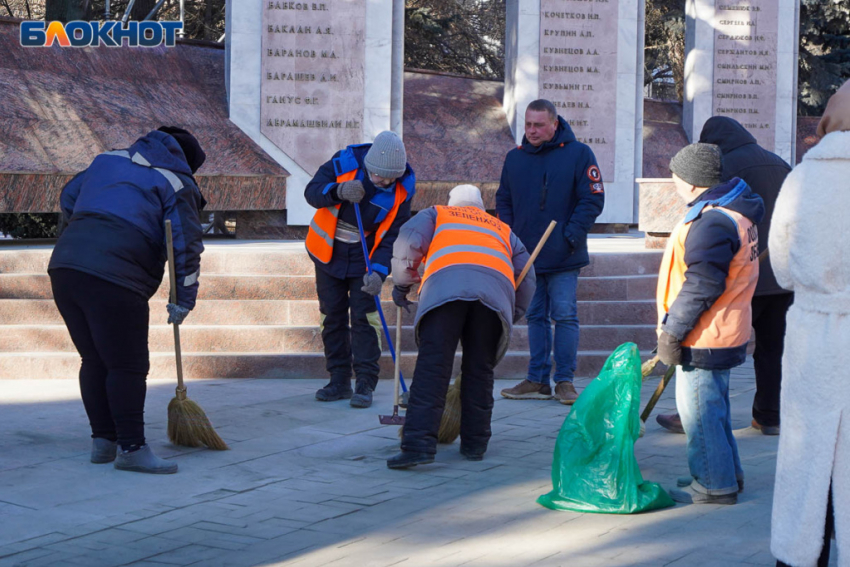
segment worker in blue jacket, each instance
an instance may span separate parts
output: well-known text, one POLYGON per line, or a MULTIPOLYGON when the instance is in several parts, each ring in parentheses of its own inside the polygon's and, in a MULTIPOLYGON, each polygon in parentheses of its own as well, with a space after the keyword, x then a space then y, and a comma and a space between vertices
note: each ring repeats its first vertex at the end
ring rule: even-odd
POLYGON ((348 399, 353 408, 371 407, 373 393, 378 381, 382 329, 374 297, 380 294, 383 282, 390 273, 393 246, 401 226, 411 217, 411 201, 415 192, 415 176, 407 161, 404 143, 394 132, 384 131, 377 136, 372 144, 351 145, 338 152, 320 168, 305 189, 305 198, 316 210, 306 237, 306 247, 315 265, 316 285, 322 324, 322 339, 330 382, 316 392, 316 400, 325 402, 348 399), (353 204, 359 204, 372 271, 368 274, 353 204), (356 377, 355 390, 351 389, 352 368, 356 377))
POLYGON ((164 221, 171 219, 177 279, 177 304, 168 303, 169 323, 180 324, 196 303, 203 233, 199 213, 206 203, 192 175, 205 161, 204 152, 192 134, 180 128, 163 127, 137 140, 129 149, 111 151, 98 155, 87 169, 75 176, 63 189, 59 202, 67 226, 56 244, 48 268, 55 301, 81 358, 80 383, 83 401, 92 428, 92 463, 114 463, 115 469, 158 474, 177 473, 177 464, 156 457, 144 440, 144 416, 146 380, 150 365, 148 345, 149 301, 162 282, 167 255, 164 221))
POLYGON ((527 378, 515 386, 501 391, 502 396, 511 399, 556 399, 564 404, 570 405, 579 397, 572 383, 577 363, 579 328, 577 305, 577 286, 579 269, 589 264, 587 235, 604 206, 604 190, 602 177, 592 149, 577 140, 566 120, 558 115, 554 104, 541 98, 529 104, 525 114, 525 134, 522 145, 507 154, 496 198, 496 209, 499 216, 531 251, 535 248, 552 219, 558 222, 558 227, 548 240, 534 263, 538 286, 527 312, 530 355, 527 378), (550 389, 553 351, 555 366, 555 392, 550 389), (553 341, 552 320, 555 326, 553 341))

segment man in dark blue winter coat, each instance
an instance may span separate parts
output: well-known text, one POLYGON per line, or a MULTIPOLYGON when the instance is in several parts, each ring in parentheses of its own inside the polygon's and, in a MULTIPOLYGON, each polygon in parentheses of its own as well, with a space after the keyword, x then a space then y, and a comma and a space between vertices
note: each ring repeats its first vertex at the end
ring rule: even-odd
POLYGON ((93 443, 91 457, 92 463, 114 463, 116 469, 157 474, 177 473, 177 464, 158 458, 144 441, 144 407, 149 359, 148 343, 149 301, 161 284, 167 255, 164 221, 170 219, 173 227, 177 294, 177 304, 168 303, 169 323, 180 324, 195 305, 203 244, 199 212, 206 204, 192 175, 205 161, 205 155, 194 136, 181 128, 163 127, 137 140, 130 148, 99 154, 88 168, 73 178, 63 189, 59 203, 67 225, 56 244, 48 268, 55 301, 82 360, 80 375, 81 395, 91 424, 93 443))
MULTIPOLYGON (((754 137, 737 121, 728 117, 714 116, 704 124, 699 142, 718 145, 722 153, 722 180, 727 181, 737 177, 743 179, 765 203, 765 217, 758 223, 760 264, 759 279, 752 301, 753 327, 756 331, 754 358, 756 390, 752 408, 752 426, 766 435, 778 435, 780 430, 780 391, 787 311, 793 302, 794 295, 778 285, 771 266, 770 254, 766 252, 774 206, 781 187, 791 168, 781 157, 760 147, 754 137)), ((660 425, 674 432, 684 433, 678 414, 663 414, 656 417, 660 425)))
POLYGON ((322 323, 322 337, 330 383, 316 392, 316 400, 323 401, 350 399, 351 407, 364 408, 371 406, 373 392, 377 384, 382 330, 375 299, 390 271, 393 246, 401 227, 411 216, 410 204, 415 192, 415 175, 407 163, 405 148, 400 138, 391 131, 379 133, 372 144, 351 145, 337 153, 319 169, 304 191, 307 202, 317 209, 307 235, 306 246, 316 268, 316 286, 322 323), (358 202, 373 271, 368 275, 354 207, 358 202), (355 391, 351 387, 352 366, 356 377, 355 391))
POLYGON ((536 292, 526 314, 528 324, 530 356, 527 378, 517 385, 501 392, 502 396, 512 399, 549 399, 553 396, 549 383, 552 366, 551 357, 554 348, 555 376, 555 398, 565 404, 572 404, 578 396, 573 384, 577 361, 579 326, 577 307, 577 286, 579 269, 589 264, 586 236, 604 207, 604 190, 602 177, 592 150, 577 140, 567 122, 560 117, 551 101, 540 99, 529 104, 525 117, 525 134, 522 145, 507 154, 496 199, 498 217, 508 224, 529 250, 535 249, 551 220, 557 221, 558 225, 534 263, 537 280, 536 292), (552 319, 555 323, 554 342, 551 329, 552 319))

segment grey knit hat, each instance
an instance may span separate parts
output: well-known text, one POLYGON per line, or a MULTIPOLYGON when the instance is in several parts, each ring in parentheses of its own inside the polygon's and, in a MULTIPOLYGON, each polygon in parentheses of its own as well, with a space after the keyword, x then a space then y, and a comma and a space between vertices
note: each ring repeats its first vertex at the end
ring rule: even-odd
POLYGON ((383 178, 394 179, 401 177, 405 172, 407 165, 406 153, 403 142, 393 131, 382 131, 375 139, 364 160, 365 165, 368 171, 383 178))
POLYGON ((721 183, 722 155, 720 148, 716 144, 698 143, 693 143, 680 150, 672 159, 670 163, 670 171, 686 182, 697 187, 712 187, 721 183))

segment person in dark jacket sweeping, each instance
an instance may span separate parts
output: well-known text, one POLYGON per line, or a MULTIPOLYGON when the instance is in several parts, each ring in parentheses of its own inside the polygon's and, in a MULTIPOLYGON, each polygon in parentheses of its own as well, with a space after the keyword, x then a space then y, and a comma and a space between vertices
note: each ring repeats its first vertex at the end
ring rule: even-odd
POLYGON ((521 146, 507 154, 496 199, 496 208, 499 218, 510 226, 526 246, 534 250, 552 219, 559 223, 555 233, 545 244, 534 265, 537 276, 537 289, 527 313, 530 355, 527 378, 514 387, 502 390, 501 395, 511 399, 551 399, 550 381, 552 352, 555 364, 555 398, 565 404, 572 404, 578 396, 573 384, 577 361, 579 334, 577 291, 579 269, 589 264, 587 235, 604 206, 604 190, 602 177, 592 150, 577 140, 567 122, 557 112, 551 101, 541 99, 530 103, 525 115, 525 135, 521 146), (555 324, 554 342, 551 327, 553 320, 555 324))
POLYGON ((461 395, 460 453, 470 460, 482 460, 491 436, 490 423, 493 401, 494 368, 509 346, 512 324, 523 316, 535 289, 534 269, 530 270, 517 290, 514 283, 530 257, 522 243, 506 224, 486 213, 478 188, 470 185, 461 185, 450 191, 449 206, 432 207, 422 211, 402 227, 393 251, 394 287, 393 298, 396 305, 407 308, 411 303, 406 298, 413 285, 421 282, 415 328, 419 351, 406 414, 400 453, 387 461, 388 468, 401 469, 434 461, 438 433, 458 343, 463 344, 461 395), (424 258, 425 274, 420 278, 418 269, 424 258))
POLYGON ((180 324, 195 305, 203 244, 199 212, 206 204, 192 175, 204 163, 205 155, 194 136, 181 128, 163 127, 137 140, 130 148, 103 153, 64 187, 59 201, 67 226, 56 243, 48 268, 55 301, 82 360, 79 379, 83 401, 91 425, 93 442, 91 457, 92 463, 114 463, 115 469, 158 474, 177 473, 177 464, 156 457, 144 440, 144 408, 149 360, 148 341, 149 301, 162 283, 166 258, 165 219, 171 219, 174 234, 177 304, 168 303, 169 323, 180 324))
MULTIPOLYGON (((780 388, 787 312, 793 301, 793 294, 779 286, 773 273, 770 256, 767 250, 770 224, 775 203, 782 185, 791 168, 783 159, 759 146, 753 136, 738 122, 731 118, 715 116, 706 121, 700 136, 700 142, 718 145, 722 153, 722 180, 727 181, 737 177, 742 179, 764 200, 765 216, 758 224, 760 263, 759 279, 752 302, 752 320, 756 335, 755 339, 754 364, 756 380, 756 392, 752 409, 752 426, 766 435, 778 435, 780 426, 780 388)), ((662 415, 656 418, 659 424, 672 431, 684 433, 678 414, 662 415)))
POLYGON ((411 217, 410 204, 415 192, 415 176, 407 161, 403 142, 394 132, 386 131, 379 134, 372 144, 352 145, 337 153, 319 169, 304 191, 307 202, 317 209, 308 231, 306 247, 315 265, 316 286, 322 323, 322 337, 330 382, 315 393, 318 401, 350 400, 350 406, 357 408, 369 408, 378 379, 382 329, 374 297, 380 294, 383 282, 389 274, 392 249, 400 227, 411 217), (355 202, 359 204, 373 271, 368 275, 354 207, 355 202), (356 377, 355 392, 351 387, 352 366, 356 377))

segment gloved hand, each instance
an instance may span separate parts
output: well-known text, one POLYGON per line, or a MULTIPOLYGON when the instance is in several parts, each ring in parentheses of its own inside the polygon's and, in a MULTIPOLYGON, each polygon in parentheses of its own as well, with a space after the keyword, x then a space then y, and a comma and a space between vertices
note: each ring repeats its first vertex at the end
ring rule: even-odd
POLYGON ((393 302, 399 307, 404 308, 410 314, 410 306, 414 304, 406 298, 410 290, 410 286, 393 286, 392 296, 393 302))
POLYGON ((372 272, 373 273, 364 275, 363 280, 364 284, 361 290, 370 295, 375 296, 379 295, 382 287, 383 281, 379 274, 372 272))
POLYGON ((682 360, 682 349, 680 341, 668 333, 663 331, 658 339, 657 348, 657 353, 661 361, 668 366, 680 365, 682 360))
POLYGON ((169 324, 175 324, 180 325, 188 314, 189 314, 190 310, 186 308, 172 303, 167 303, 167 309, 169 316, 167 322, 169 324))
POLYGON ((365 190, 361 181, 357 180, 351 180, 339 184, 337 190, 338 197, 342 200, 354 203, 359 203, 365 195, 365 190))

